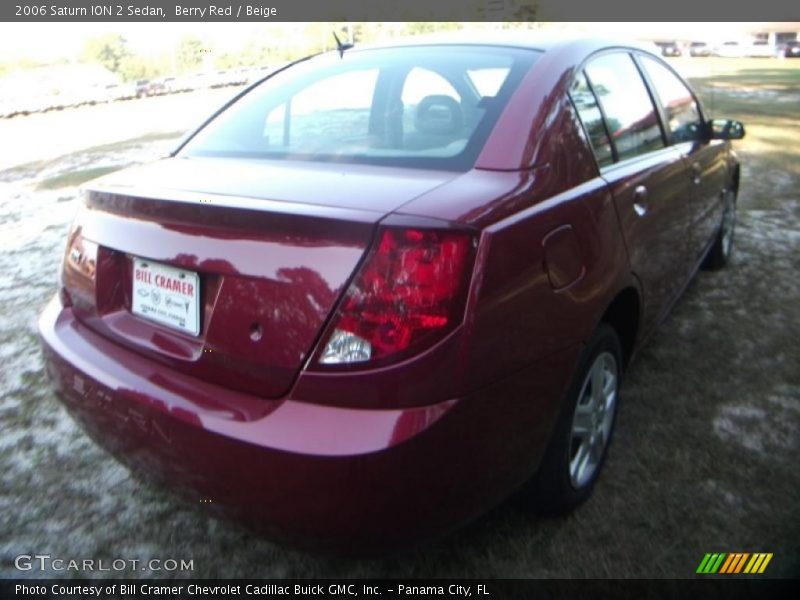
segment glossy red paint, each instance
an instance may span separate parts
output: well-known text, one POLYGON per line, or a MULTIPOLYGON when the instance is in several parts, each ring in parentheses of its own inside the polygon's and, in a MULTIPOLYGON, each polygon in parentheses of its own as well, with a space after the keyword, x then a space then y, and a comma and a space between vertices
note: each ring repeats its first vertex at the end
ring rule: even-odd
POLYGON ((82 239, 90 239, 102 248, 97 259, 96 298, 75 305, 76 314, 93 329, 121 344, 172 367, 230 387, 268 397, 278 397, 288 390, 328 315, 371 239, 374 216, 350 210, 345 218, 336 209, 334 219, 279 213, 256 213, 211 203, 200 211, 185 203, 163 201, 170 193, 163 192, 159 201, 89 190, 85 208, 76 220, 82 239), (198 338, 142 321, 131 313, 132 256, 139 256, 205 274, 202 290, 202 335, 198 338), (260 339, 254 341, 249 333, 255 325, 264 332, 260 339))
POLYGON ((290 545, 337 552, 372 552, 395 548, 450 531, 504 498, 536 465, 562 388, 552 372, 567 372, 575 358, 575 349, 561 352, 470 395, 418 407, 375 410, 324 406, 289 397, 272 401, 232 391, 174 371, 96 335, 55 298, 42 315, 41 326, 48 372, 66 408, 93 438, 129 467, 181 494, 191 504, 210 498, 210 508, 231 516, 262 533, 290 545))
POLYGON ((90 186, 68 241, 60 293, 42 314, 40 327, 48 370, 61 400, 95 440, 132 468, 182 492, 191 502, 212 498, 212 506, 287 544, 330 550, 368 551, 395 547, 452 530, 501 501, 537 471, 584 345, 618 300, 632 298, 624 329, 627 357, 663 317, 703 258, 719 227, 722 191, 735 188, 737 163, 726 142, 672 144, 660 151, 600 170, 568 91, 588 57, 618 47, 595 41, 527 45, 545 51, 513 92, 471 169, 461 172, 345 164, 177 156, 105 178, 90 186), (386 230, 452 232, 472 241, 458 322, 431 346, 385 363, 329 368, 317 362, 351 286, 386 230), (196 337, 131 315, 132 256, 197 272, 201 278, 201 334, 196 337), (638 186, 647 186, 649 219, 636 216, 638 186))

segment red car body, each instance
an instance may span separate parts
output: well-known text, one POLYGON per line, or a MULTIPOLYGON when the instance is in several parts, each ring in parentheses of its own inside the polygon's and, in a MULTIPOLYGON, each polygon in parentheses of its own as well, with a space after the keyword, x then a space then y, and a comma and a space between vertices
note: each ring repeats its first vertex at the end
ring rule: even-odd
MULTIPOLYGON (((536 474, 588 338, 602 321, 616 329, 626 363, 671 306, 702 261, 721 227, 724 194, 738 186, 738 164, 726 140, 670 143, 660 150, 600 170, 570 95, 570 85, 588 58, 610 50, 600 41, 528 44, 540 53, 508 99, 472 165, 459 171, 373 165, 175 156, 90 183, 68 241, 60 291, 45 310, 39 323, 48 372, 65 407, 96 441, 129 467, 182 493, 193 503, 219 510, 284 543, 326 550, 391 548, 450 531, 500 502, 536 474), (351 287, 379 252, 387 231, 430 231, 445 240, 463 237, 464 285, 453 292, 458 315, 438 338, 392 360, 328 368, 319 360, 351 287), (195 336, 132 314, 133 256, 198 273, 200 283, 200 333, 195 336), (636 216, 639 186, 648 186, 651 219, 636 216)), ((616 45, 615 52, 640 52, 616 45)))

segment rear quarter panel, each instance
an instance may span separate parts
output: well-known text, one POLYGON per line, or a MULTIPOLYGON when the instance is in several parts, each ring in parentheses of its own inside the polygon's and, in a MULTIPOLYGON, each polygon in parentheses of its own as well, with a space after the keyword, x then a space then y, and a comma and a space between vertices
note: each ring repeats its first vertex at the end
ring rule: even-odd
MULTIPOLYGON (((548 105, 536 108, 548 116, 528 147, 537 146, 537 167, 524 169, 476 169, 402 207, 401 212, 455 221, 480 228, 481 234, 465 328, 464 391, 475 389, 517 372, 547 356, 582 343, 588 338, 616 293, 633 282, 612 196, 605 182, 599 177, 596 165, 566 91, 571 70, 556 78, 561 95, 551 94, 548 105), (550 240, 562 239, 551 253, 550 240)), ((572 367, 552 374, 563 390, 571 377, 572 367)))
MULTIPOLYGON (((620 239, 613 201, 604 181, 594 178, 577 187, 567 190, 486 228, 480 241, 483 250, 478 275, 479 284, 472 318, 468 378, 468 386, 479 386, 484 382, 509 375, 549 355, 581 343, 588 338, 616 292, 627 283, 627 255, 620 239), (581 265, 571 280, 554 282, 546 244, 547 237, 566 228, 571 228, 576 255, 571 257, 581 265)), ((570 373, 552 374, 566 386, 570 373)))

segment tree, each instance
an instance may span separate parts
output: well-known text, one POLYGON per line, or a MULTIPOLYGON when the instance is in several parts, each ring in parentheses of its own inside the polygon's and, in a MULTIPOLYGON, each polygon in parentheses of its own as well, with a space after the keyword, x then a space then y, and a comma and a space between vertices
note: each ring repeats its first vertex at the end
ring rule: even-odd
POLYGON ((158 75, 159 71, 156 66, 152 61, 148 61, 139 56, 128 56, 121 62, 119 73, 125 81, 133 81, 141 79, 149 79, 158 75))
POLYGON ((189 34, 182 37, 178 45, 176 52, 176 59, 177 67, 179 72, 184 72, 196 70, 203 62, 204 58, 203 54, 208 51, 201 40, 193 35, 189 34))
POLYGON ((127 46, 127 41, 119 34, 109 33, 91 38, 86 42, 83 53, 83 58, 88 61, 100 63, 110 71, 117 74, 121 74, 121 68, 126 59, 131 58, 131 53, 127 46))
POLYGON ((458 31, 463 28, 463 24, 456 22, 406 22, 403 27, 403 33, 410 36, 437 33, 458 31))

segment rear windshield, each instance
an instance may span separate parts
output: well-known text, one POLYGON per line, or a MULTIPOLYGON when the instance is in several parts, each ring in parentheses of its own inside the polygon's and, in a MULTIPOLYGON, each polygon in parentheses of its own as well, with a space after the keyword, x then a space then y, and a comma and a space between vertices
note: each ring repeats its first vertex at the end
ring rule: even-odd
POLYGON ((278 73, 251 90, 200 130, 180 151, 183 156, 237 157, 353 163, 438 169, 467 170, 472 167, 488 135, 511 94, 540 53, 534 50, 489 46, 423 46, 419 47, 349 51, 341 58, 334 53, 309 59, 278 73))

